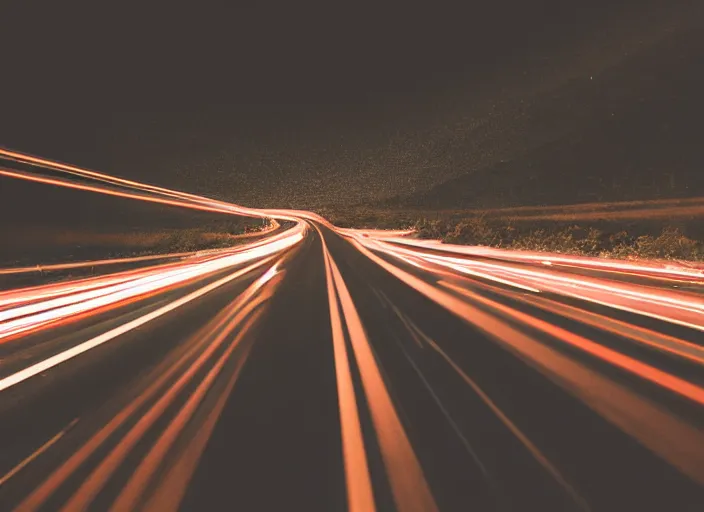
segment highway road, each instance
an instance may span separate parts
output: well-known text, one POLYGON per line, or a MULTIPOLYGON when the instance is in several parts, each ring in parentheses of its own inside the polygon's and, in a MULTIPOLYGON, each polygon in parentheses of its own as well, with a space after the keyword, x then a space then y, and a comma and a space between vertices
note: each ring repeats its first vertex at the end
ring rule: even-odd
MULTIPOLYGON (((121 179, 1 150, 8 164, 0 169, 6 178, 24 179, 228 214, 273 217, 288 226, 233 248, 145 261, 125 271, 101 262, 101 275, 0 290, 0 510, 97 510, 522 511, 700 511, 704 503, 704 271, 692 266, 628 262, 448 245, 415 239, 407 232, 338 229, 311 212, 253 209, 121 179)), ((13 269, 0 269, 1 279, 13 269)))

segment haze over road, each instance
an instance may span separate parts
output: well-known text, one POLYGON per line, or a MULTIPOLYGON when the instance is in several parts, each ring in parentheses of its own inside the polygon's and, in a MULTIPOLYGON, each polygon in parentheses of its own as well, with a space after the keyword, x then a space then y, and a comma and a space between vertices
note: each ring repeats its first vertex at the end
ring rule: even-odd
MULTIPOLYGON (((702 269, 657 263, 617 261, 447 245, 414 239, 404 232, 339 229, 311 212, 253 209, 121 179, 3 150, 0 175, 200 210, 277 219, 273 230, 234 248, 135 261, 100 261, 101 275, 0 291, 0 510, 311 510, 331 511, 534 510, 556 511, 701 510, 704 499, 704 275, 702 269)), ((0 280, 36 272, 36 268, 0 269, 0 280)))

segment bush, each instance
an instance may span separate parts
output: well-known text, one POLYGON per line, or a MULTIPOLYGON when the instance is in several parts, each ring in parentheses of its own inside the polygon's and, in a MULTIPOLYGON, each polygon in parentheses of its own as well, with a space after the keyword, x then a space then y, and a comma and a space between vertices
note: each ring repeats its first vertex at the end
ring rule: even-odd
POLYGON ((665 228, 657 238, 648 235, 639 237, 636 241, 637 252, 649 258, 678 259, 702 259, 704 256, 704 244, 686 237, 676 228, 665 228))
POLYGON ((429 220, 424 218, 417 221, 417 222, 411 227, 416 230, 418 237, 428 239, 439 239, 444 237, 448 227, 444 221, 438 220, 429 220))
MULTIPOLYGON (((645 221, 633 221, 628 224, 601 219, 584 226, 551 221, 527 221, 517 217, 488 217, 481 215, 467 216, 467 212, 429 212, 429 217, 417 217, 418 212, 378 210, 359 207, 342 210, 330 209, 321 209, 317 211, 338 227, 393 229, 410 227, 415 230, 418 238, 441 240, 447 243, 490 246, 492 247, 618 258, 704 260, 704 242, 688 236, 678 228, 645 221)), ((702 229, 692 230, 690 225, 689 236, 699 237, 702 229)))
POLYGON ((524 250, 619 258, 674 259, 691 260, 704 260, 704 243, 687 237, 678 228, 666 227, 657 237, 650 234, 634 236, 622 230, 610 234, 592 226, 584 227, 576 225, 553 229, 540 228, 520 230, 510 224, 490 223, 481 217, 472 217, 459 220, 455 222, 421 219, 414 226, 420 238, 438 239, 447 243, 490 246, 524 250))

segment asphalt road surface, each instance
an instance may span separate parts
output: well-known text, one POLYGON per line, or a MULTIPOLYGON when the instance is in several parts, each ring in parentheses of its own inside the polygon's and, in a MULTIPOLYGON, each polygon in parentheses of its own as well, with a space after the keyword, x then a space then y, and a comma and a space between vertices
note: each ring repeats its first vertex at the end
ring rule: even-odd
MULTIPOLYGON (((704 276, 702 269, 448 246, 415 240, 400 233, 337 229, 311 213, 282 211, 258 211, 294 225, 235 248, 185 256, 113 272, 107 264, 101 275, 0 291, 0 510, 105 510, 508 511, 704 511, 704 276)), ((170 192, 170 200, 226 211, 239 207, 170 192)), ((145 190, 141 193, 166 198, 164 190, 145 190)))

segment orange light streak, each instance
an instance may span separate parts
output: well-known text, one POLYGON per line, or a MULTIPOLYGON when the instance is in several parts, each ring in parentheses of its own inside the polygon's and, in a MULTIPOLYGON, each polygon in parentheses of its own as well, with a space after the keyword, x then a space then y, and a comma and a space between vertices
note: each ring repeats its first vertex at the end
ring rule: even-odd
MULTIPOLYGON (((54 493, 59 486, 77 470, 79 466, 112 435, 145 403, 154 398, 170 379, 181 372, 175 384, 170 385, 150 409, 127 434, 120 444, 101 463, 84 482, 70 500, 71 510, 82 510, 87 507, 122 461, 148 428, 164 411, 177 395, 225 341, 235 328, 247 320, 236 339, 231 342, 231 346, 235 347, 255 318, 249 315, 268 297, 264 296, 251 300, 275 274, 277 265, 274 265, 237 298, 232 304, 194 336, 192 345, 174 364, 165 366, 165 371, 131 402, 58 468, 17 507, 16 511, 35 511, 54 493), (188 365, 188 360, 199 351, 199 356, 188 365)), ((272 261, 273 257, 253 265, 206 287, 184 298, 190 301, 214 289, 214 285, 221 286, 248 271, 272 261)), ((173 307, 173 303, 165 307, 173 307)))
POLYGON ((360 421, 357 401, 355 395, 338 302, 338 297, 331 269, 331 258, 322 233, 318 228, 318 232, 322 244, 331 324, 341 429, 342 443, 348 506, 349 512, 374 512, 376 509, 360 421))
POLYGON ((446 282, 441 282, 440 284, 469 298, 474 302, 483 304, 522 323, 545 333, 565 343, 578 348, 591 355, 636 375, 641 378, 652 382, 699 404, 704 406, 704 389, 691 383, 629 357, 567 330, 534 317, 465 289, 446 282))
POLYGON ((419 462, 398 416, 375 359, 361 321, 345 283, 334 261, 329 258, 331 271, 349 333, 350 339, 359 369, 365 394, 368 401, 373 421, 397 508, 402 512, 413 511, 436 511, 437 506, 429 488, 419 462))
POLYGON ((685 423, 657 406, 601 375, 585 367, 505 323, 496 317, 479 309, 385 261, 365 247, 361 237, 352 241, 359 251, 398 279, 488 335, 506 349, 524 360, 564 389, 580 399, 601 415, 697 482, 704 484, 704 435, 700 430, 685 423))

